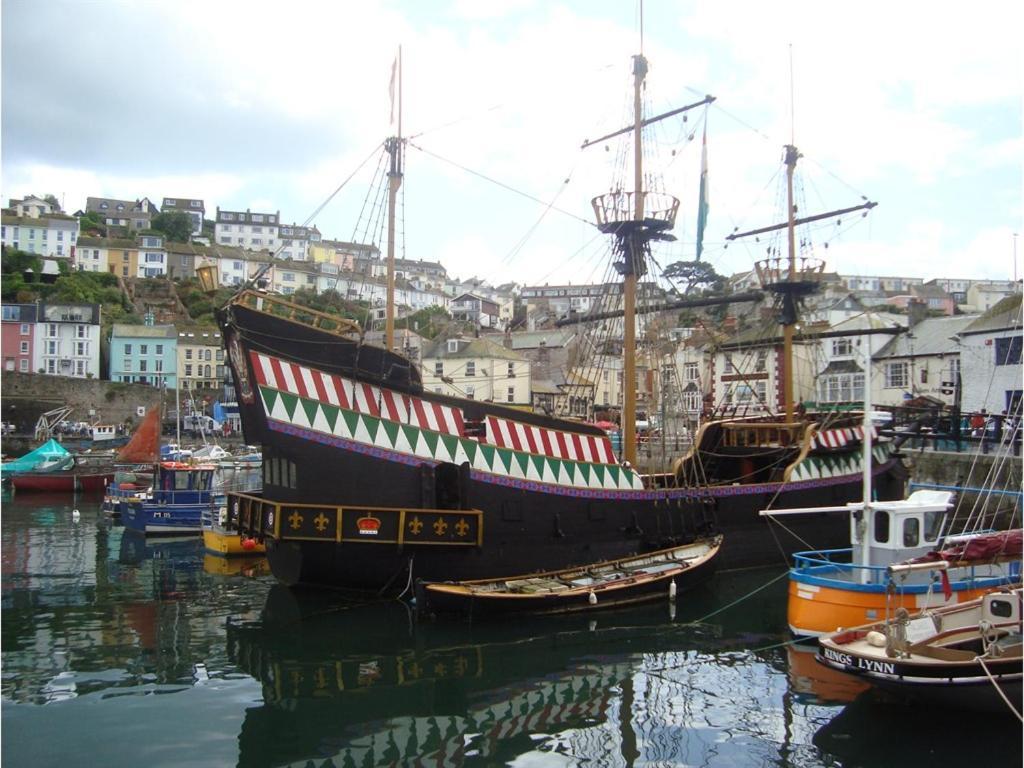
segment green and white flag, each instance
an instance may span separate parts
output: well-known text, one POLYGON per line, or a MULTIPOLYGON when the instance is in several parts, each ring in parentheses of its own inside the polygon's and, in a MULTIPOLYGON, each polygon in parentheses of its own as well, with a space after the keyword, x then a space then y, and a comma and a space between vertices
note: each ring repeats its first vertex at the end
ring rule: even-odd
POLYGON ((706 120, 703 131, 700 182, 697 222, 696 252, 695 261, 699 261, 702 254, 704 233, 707 221, 708 209, 708 184, 706 126, 706 120))

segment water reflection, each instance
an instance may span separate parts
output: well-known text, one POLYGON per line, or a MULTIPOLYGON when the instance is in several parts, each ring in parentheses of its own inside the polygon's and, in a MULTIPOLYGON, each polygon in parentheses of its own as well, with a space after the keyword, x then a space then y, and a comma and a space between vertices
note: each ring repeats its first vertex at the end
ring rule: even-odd
POLYGON ((418 622, 403 604, 354 605, 274 587, 258 621, 228 623, 228 655, 235 664, 263 684, 263 706, 247 710, 240 738, 240 765, 323 764, 341 766, 404 765, 416 758, 428 764, 500 764, 528 754, 605 765, 628 765, 644 761, 702 763, 712 754, 747 760, 752 750, 774 761, 780 753, 771 732, 783 741, 793 739, 792 714, 781 711, 787 685, 783 650, 750 653, 751 643, 775 642, 780 638, 757 609, 746 611, 745 621, 688 623, 692 616, 720 603, 713 595, 694 593, 693 600, 673 621, 667 604, 589 617, 522 619, 511 623, 418 622))
POLYGON ((1019 724, 889 704, 814 662, 809 651, 787 645, 782 570, 719 575, 708 586, 685 594, 679 602, 580 617, 520 618, 513 622, 420 621, 402 602, 354 604, 331 594, 295 592, 273 585, 262 559, 229 560, 204 554, 200 538, 148 540, 111 524, 94 504, 36 498, 4 503, 2 535, 3 760, 12 765, 77 763, 86 745, 93 764, 297 766, 486 765, 887 765, 925 766, 944 761, 937 744, 981 739, 992 763, 1020 765, 1019 724))

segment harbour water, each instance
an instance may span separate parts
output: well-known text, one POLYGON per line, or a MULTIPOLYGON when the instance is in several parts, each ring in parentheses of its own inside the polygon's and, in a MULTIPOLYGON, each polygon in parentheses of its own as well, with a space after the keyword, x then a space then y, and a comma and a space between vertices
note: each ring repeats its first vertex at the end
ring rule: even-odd
POLYGON ((785 567, 715 576, 713 582, 670 603, 591 616, 474 623, 463 620, 419 620, 405 602, 389 601, 355 604, 331 594, 294 592, 275 585, 262 560, 231 561, 204 554, 200 538, 147 542, 105 519, 96 502, 27 496, 2 500, 2 761, 5 766, 397 766, 931 766, 951 764, 982 748, 986 766, 1021 766, 1021 728, 1015 718, 933 710, 888 699, 815 665, 812 652, 791 645, 785 628, 785 567))

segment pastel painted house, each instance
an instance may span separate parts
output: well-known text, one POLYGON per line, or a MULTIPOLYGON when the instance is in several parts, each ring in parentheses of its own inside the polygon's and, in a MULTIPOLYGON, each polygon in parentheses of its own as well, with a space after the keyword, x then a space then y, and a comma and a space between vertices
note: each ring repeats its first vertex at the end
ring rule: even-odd
POLYGON ((33 304, 2 304, 2 324, 0 324, 0 355, 3 359, 3 371, 27 373, 32 372, 34 333, 39 305, 33 304))
POLYGON ((177 332, 173 325, 140 325, 114 324, 110 335, 110 381, 140 383, 176 389, 178 385, 177 370, 177 332))

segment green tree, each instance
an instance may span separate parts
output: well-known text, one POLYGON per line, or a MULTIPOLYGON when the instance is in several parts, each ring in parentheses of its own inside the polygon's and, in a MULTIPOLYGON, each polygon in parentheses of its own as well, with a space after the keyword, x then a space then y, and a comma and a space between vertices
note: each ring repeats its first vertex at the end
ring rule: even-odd
POLYGON ((48 193, 44 195, 43 194, 42 199, 52 205, 56 211, 61 211, 62 207, 57 197, 51 193, 48 193))
POLYGON ((680 289, 680 293, 685 296, 699 290, 700 293, 719 293, 724 291, 726 286, 726 280, 716 272, 712 265, 707 262, 689 261, 677 261, 666 266, 663 273, 666 278, 683 283, 685 287, 680 289))
POLYGON ((107 228, 100 214, 95 211, 89 211, 79 217, 80 230, 83 235, 107 237, 107 228))
POLYGON ((27 269, 32 269, 35 275, 40 275, 42 268, 42 259, 35 254, 11 248, 4 247, 2 254, 2 270, 5 282, 12 275, 22 276, 27 269))
POLYGON ((174 211, 159 214, 153 217, 151 224, 152 229, 162 232, 170 242, 189 242, 192 230, 192 221, 187 213, 174 211))

